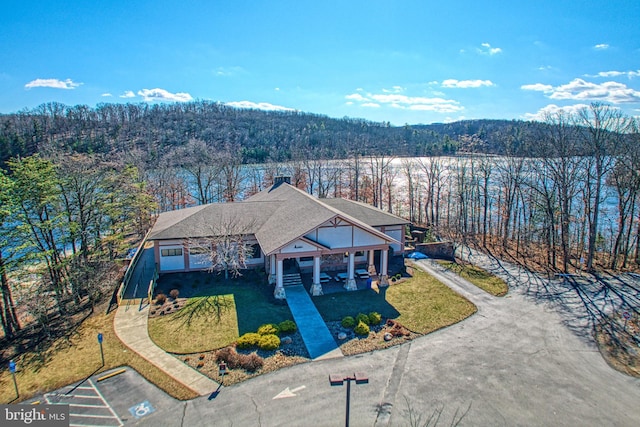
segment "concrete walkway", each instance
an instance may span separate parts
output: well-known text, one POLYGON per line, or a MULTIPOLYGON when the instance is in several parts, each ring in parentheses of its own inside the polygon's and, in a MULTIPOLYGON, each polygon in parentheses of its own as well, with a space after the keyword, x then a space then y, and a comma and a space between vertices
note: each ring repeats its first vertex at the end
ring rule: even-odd
POLYGON ((310 296, 302 285, 288 286, 285 289, 287 302, 311 358, 314 360, 343 357, 342 353, 312 301, 310 296))
POLYGON ((125 345, 177 381, 202 396, 210 394, 219 387, 217 383, 170 355, 153 343, 148 334, 148 319, 149 305, 139 311, 137 305, 129 306, 121 305, 117 310, 114 321, 114 327, 116 335, 125 345))

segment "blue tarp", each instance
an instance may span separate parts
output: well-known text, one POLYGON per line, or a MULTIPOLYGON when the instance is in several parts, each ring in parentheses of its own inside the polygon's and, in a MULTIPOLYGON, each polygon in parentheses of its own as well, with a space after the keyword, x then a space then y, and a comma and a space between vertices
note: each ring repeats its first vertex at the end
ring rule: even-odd
POLYGON ((406 257, 412 259, 418 259, 416 260, 423 259, 428 259, 429 257, 423 253, 414 251, 414 252, 409 253, 406 257))

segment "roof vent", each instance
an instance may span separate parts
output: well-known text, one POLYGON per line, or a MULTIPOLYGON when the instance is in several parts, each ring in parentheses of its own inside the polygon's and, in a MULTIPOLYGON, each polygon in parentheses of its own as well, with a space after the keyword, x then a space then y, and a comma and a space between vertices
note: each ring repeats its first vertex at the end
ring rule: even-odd
POLYGON ((277 176, 275 177, 274 178, 274 184, 275 186, 279 185, 283 183, 287 183, 287 184, 291 185, 291 177, 289 176, 277 176))

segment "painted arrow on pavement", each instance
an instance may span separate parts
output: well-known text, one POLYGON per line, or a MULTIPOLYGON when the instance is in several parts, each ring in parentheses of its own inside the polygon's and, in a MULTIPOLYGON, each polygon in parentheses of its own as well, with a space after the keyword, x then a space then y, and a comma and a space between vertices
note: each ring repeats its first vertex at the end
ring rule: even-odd
POLYGON ((272 400, 284 398, 294 397, 298 395, 294 394, 306 388, 306 386, 302 385, 302 386, 292 389, 288 387, 273 398, 272 400))

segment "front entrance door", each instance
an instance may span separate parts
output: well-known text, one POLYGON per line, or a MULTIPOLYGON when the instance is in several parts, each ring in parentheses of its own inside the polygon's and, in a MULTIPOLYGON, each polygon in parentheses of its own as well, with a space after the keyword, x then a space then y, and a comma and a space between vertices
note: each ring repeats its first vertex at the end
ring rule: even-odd
POLYGON ((283 262, 283 274, 290 274, 299 273, 299 269, 296 258, 290 258, 288 259, 284 259, 283 262))

